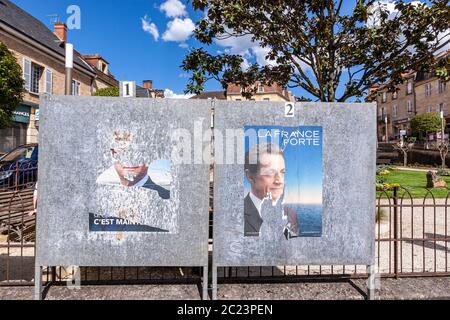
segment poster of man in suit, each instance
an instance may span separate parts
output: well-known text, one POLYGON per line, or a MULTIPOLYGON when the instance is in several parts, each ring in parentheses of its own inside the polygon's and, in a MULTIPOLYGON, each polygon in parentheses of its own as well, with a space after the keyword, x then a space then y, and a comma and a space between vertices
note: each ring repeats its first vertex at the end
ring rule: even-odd
POLYGON ((245 156, 244 199, 244 237, 259 237, 264 223, 278 224, 266 230, 276 230, 284 235, 287 240, 299 237, 321 237, 322 230, 322 128, 309 126, 292 127, 272 126, 246 126, 245 156), (267 217, 263 211, 265 202, 269 202, 274 206, 281 204, 281 211, 279 217, 267 217))

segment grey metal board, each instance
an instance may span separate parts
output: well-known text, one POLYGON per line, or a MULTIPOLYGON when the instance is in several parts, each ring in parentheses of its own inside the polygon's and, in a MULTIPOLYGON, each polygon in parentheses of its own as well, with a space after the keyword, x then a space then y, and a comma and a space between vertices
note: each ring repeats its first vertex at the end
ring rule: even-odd
MULTIPOLYGON (((285 103, 269 102, 237 102, 215 101, 215 128, 224 135, 227 129, 241 130, 243 136, 244 128, 251 126, 276 126, 290 128, 309 126, 321 127, 322 149, 322 209, 321 232, 319 236, 302 236, 289 239, 277 234, 254 236, 246 236, 244 232, 244 199, 246 195, 244 183, 244 155, 245 147, 242 137, 236 140, 235 150, 231 151, 224 143, 216 146, 214 209, 214 251, 213 266, 251 266, 352 264, 369 265, 374 264, 375 254, 375 197, 376 143, 376 104, 354 103, 295 103, 294 117, 286 117, 285 103), (238 157, 234 164, 226 163, 227 151, 238 157), (216 155, 225 153, 222 161, 216 155)), ((262 206, 269 216, 280 214, 280 202, 275 206, 265 201, 262 206)), ((301 152, 297 161, 312 161, 302 157, 301 152)), ((287 169, 286 178, 291 174, 287 169)))
MULTIPOLYGON (((179 143, 172 139, 173 132, 179 129, 189 138, 194 135, 194 121, 201 123, 200 130, 209 130, 210 102, 203 101, 122 98, 45 96, 40 107, 39 168, 36 266, 76 265, 83 266, 205 266, 208 262, 208 202, 209 164, 179 163, 173 159, 174 145, 179 143), (132 181, 144 181, 136 172, 124 172, 118 180, 115 165, 119 162, 121 170, 135 170, 131 158, 137 158, 148 167, 147 175, 151 178, 143 185, 128 187, 122 185, 123 177, 132 181), (97 217, 108 219, 93 221, 97 217), (109 218, 112 225, 107 225, 109 218), (121 161, 130 165, 123 165, 121 161)), ((187 155, 194 157, 194 149, 187 155)))

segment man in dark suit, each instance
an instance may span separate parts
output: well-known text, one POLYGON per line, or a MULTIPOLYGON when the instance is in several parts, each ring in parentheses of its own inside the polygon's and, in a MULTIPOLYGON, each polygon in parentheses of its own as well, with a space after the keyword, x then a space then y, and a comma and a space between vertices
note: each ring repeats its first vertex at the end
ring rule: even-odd
POLYGON ((259 211, 250 197, 250 193, 244 198, 244 218, 245 222, 244 231, 245 236, 259 236, 259 232, 263 221, 260 215, 259 211))
MULTIPOLYGON (((275 206, 282 196, 284 192, 285 178, 285 164, 284 155, 278 145, 266 143, 254 145, 246 154, 245 161, 245 172, 247 180, 250 182, 251 189, 244 200, 244 236, 259 236, 261 227, 264 221, 262 217, 261 210, 263 201, 270 201, 275 206)), ((296 212, 290 208, 283 208, 283 216, 286 222, 284 229, 284 233, 287 239, 298 236, 298 221, 296 212)))
POLYGON ((170 191, 157 184, 155 184, 151 178, 147 175, 148 178, 144 185, 141 187, 145 188, 150 189, 157 191, 159 196, 163 199, 170 199, 170 191))

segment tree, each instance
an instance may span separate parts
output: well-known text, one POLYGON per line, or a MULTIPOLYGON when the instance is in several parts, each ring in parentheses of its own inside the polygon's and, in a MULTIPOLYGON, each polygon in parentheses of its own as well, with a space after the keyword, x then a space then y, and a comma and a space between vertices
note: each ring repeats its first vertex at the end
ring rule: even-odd
POLYGON ((99 89, 92 95, 95 96, 104 96, 115 97, 119 97, 120 94, 119 89, 118 87, 109 87, 105 88, 99 89))
POLYGON ((243 94, 248 97, 257 90, 253 85, 257 81, 267 84, 276 83, 292 88, 298 87, 318 101, 343 102, 351 98, 362 98, 374 84, 389 82, 391 90, 403 80, 401 75, 407 68, 425 72, 433 67, 444 80, 449 78, 448 58, 438 62, 433 59, 433 54, 449 42, 448 22, 450 18, 450 10, 446 0, 431 0, 429 5, 416 3, 408 4, 402 0, 396 1, 395 10, 391 11, 376 0, 355 0, 349 9, 350 1, 336 0, 228 0, 192 0, 193 9, 206 11, 205 18, 199 21, 194 32, 195 38, 207 46, 217 39, 251 36, 252 40, 268 51, 266 58, 274 63, 263 66, 253 63, 247 68, 242 68, 243 57, 225 52, 217 55, 212 54, 202 47, 191 50, 184 60, 181 67, 192 75, 184 92, 198 94, 204 90, 205 83, 212 78, 219 81, 226 90, 228 83, 240 84, 243 88, 243 94))
MULTIPOLYGON (((441 121, 439 113, 433 112, 435 113, 427 113, 418 115, 411 119, 410 126, 411 124, 412 135, 418 137, 421 139, 429 133, 434 132, 439 132, 441 129, 441 121)), ((444 127, 446 126, 445 119, 444 120, 444 127)))
POLYGON ((0 42, 0 129, 8 127, 10 124, 13 112, 22 100, 24 84, 22 76, 22 70, 20 66, 17 62, 14 56, 3 43, 0 42))
POLYGON ((415 138, 410 138, 405 141, 403 136, 401 136, 401 140, 395 144, 393 145, 394 149, 399 150, 402 152, 404 160, 404 165, 406 168, 408 161, 408 152, 411 151, 414 146, 414 144, 416 140, 415 138))

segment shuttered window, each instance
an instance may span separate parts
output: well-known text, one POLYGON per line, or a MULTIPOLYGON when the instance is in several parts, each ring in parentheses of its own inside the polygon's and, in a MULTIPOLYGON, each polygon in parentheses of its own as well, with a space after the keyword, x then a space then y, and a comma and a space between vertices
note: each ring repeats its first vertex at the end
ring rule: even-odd
POLYGON ((80 82, 76 81, 77 80, 72 80, 72 95, 76 96, 80 95, 80 82))
POLYGON ((45 74, 46 78, 45 76, 46 81, 45 92, 48 94, 52 94, 52 79, 53 77, 52 70, 48 69, 46 69, 45 74))
POLYGON ((25 90, 30 91, 31 85, 31 61, 25 58, 23 60, 23 74, 25 90))

